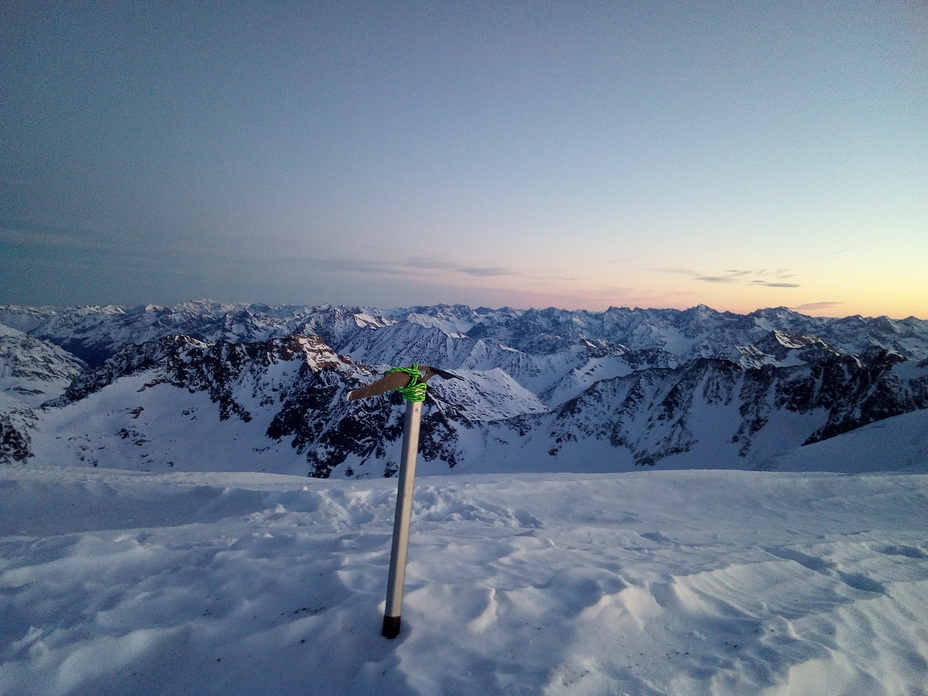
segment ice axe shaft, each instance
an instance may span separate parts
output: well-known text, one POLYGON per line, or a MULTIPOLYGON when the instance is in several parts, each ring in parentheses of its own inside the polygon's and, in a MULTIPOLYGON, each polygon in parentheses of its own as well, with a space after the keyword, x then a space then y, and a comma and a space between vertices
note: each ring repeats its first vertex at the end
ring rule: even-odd
POLYGON ((407 402, 406 407, 402 456, 400 465, 392 547, 382 634, 385 638, 393 639, 400 633, 403 594, 408 548, 409 531, 411 518, 415 472, 417 456, 422 402, 407 402))

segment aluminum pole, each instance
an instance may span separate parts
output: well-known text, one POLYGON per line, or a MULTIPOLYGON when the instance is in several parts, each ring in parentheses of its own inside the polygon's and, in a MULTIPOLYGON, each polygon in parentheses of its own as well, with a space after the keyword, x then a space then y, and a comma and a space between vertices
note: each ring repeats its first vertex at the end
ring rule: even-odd
POLYGON ((394 638, 400 633, 403 590, 405 576, 416 462, 418 447, 422 402, 407 402, 404 424, 404 434, 402 456, 400 465, 393 538, 382 635, 390 640, 394 638))

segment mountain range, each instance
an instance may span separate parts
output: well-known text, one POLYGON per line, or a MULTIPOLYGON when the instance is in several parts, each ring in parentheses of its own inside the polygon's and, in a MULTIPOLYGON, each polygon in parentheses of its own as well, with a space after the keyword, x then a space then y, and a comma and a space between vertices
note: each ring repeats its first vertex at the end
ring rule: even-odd
POLYGON ((416 363, 452 370, 465 380, 431 380, 422 423, 420 469, 428 473, 526 471, 621 471, 641 467, 770 469, 784 452, 846 433, 873 422, 928 408, 928 320, 859 317, 812 318, 781 307, 740 315, 699 306, 686 310, 611 308, 603 312, 472 308, 456 304, 383 310, 340 306, 276 306, 198 301, 173 306, 43 308, 0 306, 0 461, 77 464, 153 470, 245 470, 316 476, 389 476, 396 472, 404 406, 398 393, 348 403, 346 392, 378 378, 388 367, 416 363))

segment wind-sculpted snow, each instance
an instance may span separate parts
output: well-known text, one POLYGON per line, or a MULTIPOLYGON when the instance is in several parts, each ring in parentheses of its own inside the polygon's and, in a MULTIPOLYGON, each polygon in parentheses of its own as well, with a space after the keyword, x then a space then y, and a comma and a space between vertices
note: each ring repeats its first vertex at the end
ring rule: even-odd
POLYGON ((645 694, 649 696, 775 694, 871 694, 909 696, 925 693, 928 662, 928 542, 928 475, 835 475, 705 471, 590 475, 423 477, 416 488, 401 635, 392 642, 380 636, 395 498, 394 481, 328 481, 250 473, 149 474, 85 468, 3 467, 0 474, 0 693, 6 696, 228 696, 266 694, 303 696, 555 695, 645 694))

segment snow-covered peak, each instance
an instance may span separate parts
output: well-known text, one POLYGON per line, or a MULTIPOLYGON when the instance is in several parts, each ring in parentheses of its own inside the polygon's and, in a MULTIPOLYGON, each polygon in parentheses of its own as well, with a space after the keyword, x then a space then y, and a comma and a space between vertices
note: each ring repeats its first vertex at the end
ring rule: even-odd
MULTIPOLYGON (((178 332, 209 341, 257 341, 299 333, 319 335, 338 352, 379 340, 378 334, 401 324, 411 329, 403 333, 439 331, 455 342, 474 340, 509 347, 533 356, 551 355, 588 340, 638 351, 662 351, 681 361, 705 356, 735 359, 736 346, 755 346, 771 332, 789 343, 782 346, 795 350, 796 335, 819 340, 835 349, 856 355, 874 345, 893 350, 916 360, 928 359, 928 322, 915 319, 898 320, 857 318, 829 319, 807 317, 784 308, 760 310, 748 315, 723 314, 701 304, 688 310, 611 308, 605 312, 571 311, 550 308, 542 310, 474 309, 461 305, 440 305, 387 310, 326 305, 320 307, 249 305, 201 300, 167 308, 150 305, 127 309, 90 307, 53 310, 34 310, 26 308, 0 308, 0 322, 53 342, 92 364, 98 364, 128 343, 139 343, 178 332)), ((440 362, 463 351, 453 347, 447 355, 427 356, 422 358, 440 362)))
POLYGON ((23 337, 27 334, 19 330, 0 323, 0 337, 16 337, 18 338, 23 337))
POLYGON ((53 344, 40 340, 18 330, 0 324, 0 391, 24 405, 35 407, 62 394, 74 378, 78 376, 86 367, 82 362, 53 344))
POLYGON ((388 319, 384 317, 376 317, 364 312, 358 312, 354 314, 355 325, 360 328, 370 328, 375 329, 385 327, 397 322, 394 320, 388 319))
POLYGON ((777 330, 773 332, 773 336, 779 344, 787 348, 803 348, 816 343, 822 343, 818 338, 811 336, 807 336, 792 334, 782 331, 777 330))

